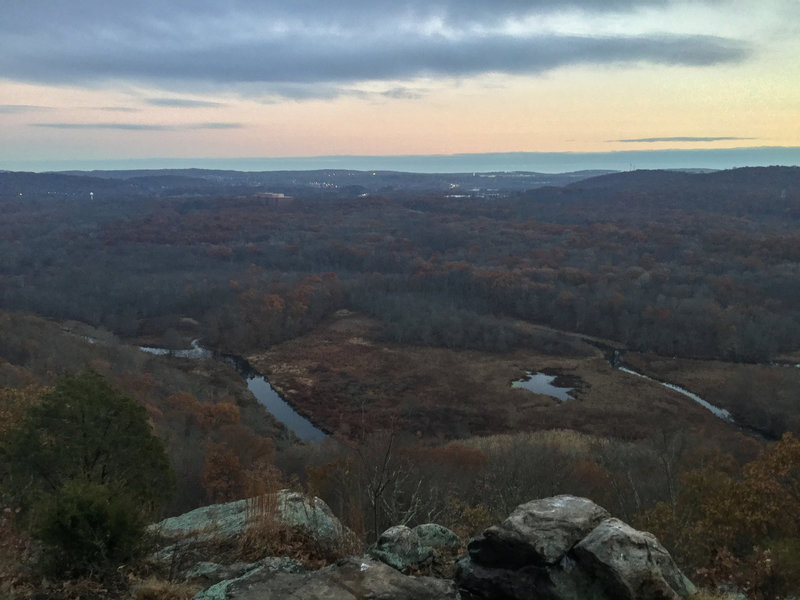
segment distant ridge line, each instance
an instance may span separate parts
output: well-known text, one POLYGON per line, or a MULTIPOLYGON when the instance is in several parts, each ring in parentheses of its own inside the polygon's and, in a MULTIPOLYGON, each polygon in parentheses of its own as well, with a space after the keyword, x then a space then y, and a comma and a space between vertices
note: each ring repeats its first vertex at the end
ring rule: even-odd
POLYGON ((757 147, 714 149, 685 149, 627 150, 608 152, 511 152, 376 156, 345 155, 302 157, 178 158, 74 159, 24 160, 14 159, 0 160, 0 170, 44 172, 75 171, 102 171, 172 169, 234 170, 247 172, 328 170, 391 171, 411 173, 531 172, 545 174, 553 174, 593 170, 614 171, 629 171, 632 165, 637 169, 719 170, 751 166, 800 166, 800 146, 792 147, 757 147))

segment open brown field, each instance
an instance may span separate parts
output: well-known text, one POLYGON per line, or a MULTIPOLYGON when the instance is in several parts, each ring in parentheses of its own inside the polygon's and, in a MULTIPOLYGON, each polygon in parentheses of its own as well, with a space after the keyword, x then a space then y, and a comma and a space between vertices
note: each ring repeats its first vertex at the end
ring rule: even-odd
POLYGON ((376 341, 377 322, 343 310, 315 331, 248 357, 253 366, 268 377, 274 388, 301 413, 326 430, 349 436, 365 429, 392 425, 427 439, 450 439, 499 433, 567 428, 582 432, 627 439, 639 439, 664 430, 706 430, 716 436, 737 435, 736 431, 687 398, 652 381, 612 369, 600 350, 571 335, 559 354, 545 353, 536 348, 497 353, 390 344, 376 341), (522 378, 527 370, 558 376, 555 384, 574 388, 575 400, 562 402, 554 398, 511 387, 511 382, 522 378))

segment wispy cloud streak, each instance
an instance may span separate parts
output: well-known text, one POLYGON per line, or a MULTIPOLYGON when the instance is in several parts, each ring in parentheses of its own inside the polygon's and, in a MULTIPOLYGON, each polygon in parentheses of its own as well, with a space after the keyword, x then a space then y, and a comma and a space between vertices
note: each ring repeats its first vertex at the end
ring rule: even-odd
POLYGON ((182 108, 217 108, 225 106, 223 103, 208 101, 180 98, 163 97, 165 98, 148 98, 145 102, 152 106, 182 108))
POLYGON ((668 142, 707 142, 724 141, 747 140, 752 140, 758 138, 746 137, 727 136, 715 137, 673 136, 675 137, 660 137, 640 138, 628 139, 608 140, 613 142, 628 143, 645 143, 668 142))
POLYGON ((158 132, 173 131, 235 129, 243 128, 242 124, 236 123, 213 122, 192 124, 176 125, 145 124, 129 123, 112 123, 114 122, 94 123, 53 122, 51 123, 34 123, 30 125, 34 127, 69 130, 107 130, 130 131, 154 131, 158 132))
POLYGON ((53 107, 33 105, 20 105, 7 104, 3 105, 0 105, 0 114, 16 114, 52 110, 53 107))

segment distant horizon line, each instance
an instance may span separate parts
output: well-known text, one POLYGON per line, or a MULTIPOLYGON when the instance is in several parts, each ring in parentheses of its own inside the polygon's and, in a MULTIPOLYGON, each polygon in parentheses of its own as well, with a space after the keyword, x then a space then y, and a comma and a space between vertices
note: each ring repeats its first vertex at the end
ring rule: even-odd
POLYGON ((800 146, 762 146, 716 149, 666 149, 624 150, 604 152, 531 152, 523 151, 476 153, 379 155, 326 155, 302 157, 174 158, 0 160, 0 170, 38 172, 191 169, 250 171, 296 171, 334 169, 366 171, 391 171, 423 173, 511 172, 562 173, 589 170, 625 171, 637 169, 705 169, 716 170, 743 167, 782 166, 800 166, 800 146))

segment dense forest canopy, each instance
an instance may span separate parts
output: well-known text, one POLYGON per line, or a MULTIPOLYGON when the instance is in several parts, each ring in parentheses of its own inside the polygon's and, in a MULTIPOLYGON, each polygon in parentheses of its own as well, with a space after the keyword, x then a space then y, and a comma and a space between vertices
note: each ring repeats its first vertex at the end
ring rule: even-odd
POLYGON ((513 332, 508 319, 521 319, 616 340, 629 348, 679 356, 759 362, 796 350, 799 337, 800 169, 775 167, 700 174, 643 171, 590 178, 562 187, 541 187, 530 191, 420 192, 392 189, 350 197, 340 186, 299 188, 293 179, 265 194, 260 186, 235 195, 217 195, 220 182, 211 179, 211 195, 196 177, 192 188, 178 175, 120 180, 62 175, 1 175, 3 212, 0 272, 1 307, 102 325, 124 336, 158 335, 186 316, 201 322, 205 343, 239 353, 297 335, 340 307, 356 307, 382 320, 386 338, 432 345, 503 350, 526 342, 513 332), (155 197, 144 192, 154 187, 173 193, 155 197))

